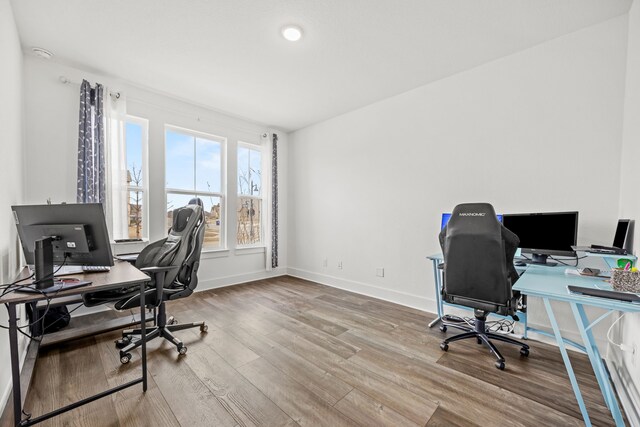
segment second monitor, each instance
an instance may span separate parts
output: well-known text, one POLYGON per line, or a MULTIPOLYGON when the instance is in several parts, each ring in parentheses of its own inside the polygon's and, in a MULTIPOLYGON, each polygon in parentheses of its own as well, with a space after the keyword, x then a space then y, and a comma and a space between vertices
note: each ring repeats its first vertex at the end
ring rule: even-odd
POLYGON ((536 213, 514 214, 504 214, 503 219, 503 225, 519 237, 521 252, 533 255, 531 262, 536 264, 557 265, 547 262, 547 258, 554 255, 561 256, 576 256, 575 252, 571 247, 576 245, 578 224, 578 212, 536 213))

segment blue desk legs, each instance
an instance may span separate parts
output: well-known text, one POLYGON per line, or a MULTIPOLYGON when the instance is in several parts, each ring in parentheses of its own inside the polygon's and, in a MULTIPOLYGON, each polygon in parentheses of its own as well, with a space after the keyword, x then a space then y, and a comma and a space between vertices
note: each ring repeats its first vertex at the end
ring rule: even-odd
POLYGON ((581 334, 588 355, 606 404, 610 410, 617 426, 624 426, 623 418, 613 389, 610 382, 609 377, 592 332, 589 321, 582 304, 571 302, 570 304, 579 330, 581 334))
POLYGON ((555 337, 563 359, 574 393, 584 420, 586 427, 591 427, 591 424, 581 392, 566 349, 565 344, 563 339, 550 303, 549 298, 543 298, 544 303, 555 337))
POLYGON ((442 320, 443 312, 443 308, 441 292, 441 277, 440 272, 438 268, 439 261, 434 259, 433 261, 432 259, 434 275, 435 293, 437 313, 438 317, 428 324, 428 328, 432 327, 442 320))

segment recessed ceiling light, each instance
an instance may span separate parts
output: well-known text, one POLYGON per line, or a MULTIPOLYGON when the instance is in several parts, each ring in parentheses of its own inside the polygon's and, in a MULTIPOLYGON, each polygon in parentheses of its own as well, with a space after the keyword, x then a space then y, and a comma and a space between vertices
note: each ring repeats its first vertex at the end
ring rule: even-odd
POLYGON ((50 59, 53 57, 53 53, 45 49, 37 47, 33 47, 32 50, 35 55, 44 59, 50 59))
POLYGON ((297 41, 301 39, 302 35, 302 29, 298 26, 293 25, 289 25, 282 28, 281 32, 284 38, 290 41, 297 41))

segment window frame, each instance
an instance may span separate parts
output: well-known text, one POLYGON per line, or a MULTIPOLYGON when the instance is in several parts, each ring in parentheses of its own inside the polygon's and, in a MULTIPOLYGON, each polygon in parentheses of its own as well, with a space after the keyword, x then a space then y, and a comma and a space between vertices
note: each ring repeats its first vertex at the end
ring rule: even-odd
MULTIPOLYGON (((170 193, 174 194, 201 197, 218 197, 220 201, 220 220, 221 224, 220 229, 220 243, 218 247, 206 247, 203 242, 202 253, 208 252, 227 251, 227 226, 226 222, 228 217, 226 209, 227 201, 226 195, 227 191, 227 165, 226 163, 228 138, 223 136, 194 130, 178 126, 165 123, 163 135, 164 165, 163 171, 164 179, 164 210, 165 208, 164 220, 166 220, 166 210, 168 195, 170 193), (220 143, 220 192, 197 191, 195 183, 196 175, 196 170, 194 166, 194 186, 193 190, 189 190, 167 187, 166 172, 167 159, 166 154, 166 135, 168 130, 195 138, 201 138, 206 139, 220 143)), ((194 143, 194 163, 197 162, 194 143)))
POLYGON ((265 239, 265 220, 266 222, 265 207, 266 200, 264 186, 266 181, 264 173, 265 169, 265 147, 263 144, 259 144, 238 140, 236 150, 236 174, 235 178, 236 182, 236 222, 235 226, 237 231, 237 229, 239 218, 237 210, 237 202, 242 198, 248 198, 261 201, 260 216, 260 241, 256 243, 242 244, 238 243, 238 236, 236 232, 236 248, 241 249, 258 248, 262 248, 266 246, 265 239), (251 194, 240 194, 238 160, 240 148, 243 148, 260 152, 261 157, 260 161, 261 173, 260 192, 258 196, 255 196, 251 194))

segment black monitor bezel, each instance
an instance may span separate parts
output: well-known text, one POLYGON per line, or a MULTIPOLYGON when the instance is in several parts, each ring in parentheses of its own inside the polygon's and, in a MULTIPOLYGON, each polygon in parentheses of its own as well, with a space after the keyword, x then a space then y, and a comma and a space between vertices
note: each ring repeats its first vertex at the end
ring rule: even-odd
MULTIPOLYGON (((575 228, 573 232, 574 241, 571 246, 576 246, 577 242, 579 215, 579 211, 561 211, 559 212, 547 212, 527 213, 503 214, 503 225, 506 217, 541 216, 546 216, 564 214, 570 214, 575 216, 575 228)), ((522 253, 551 256, 559 256, 576 257, 576 253, 574 250, 568 251, 539 248, 530 248, 520 247, 522 253)))
MULTIPOLYGON (((11 207, 27 265, 33 265, 35 260, 35 253, 31 249, 25 231, 22 227, 36 225, 64 225, 85 224, 89 227, 93 239, 94 249, 90 253, 91 258, 86 260, 87 254, 69 253, 65 259, 63 251, 54 251, 54 263, 59 265, 64 261, 65 265, 112 266, 114 265, 110 241, 103 208, 101 203, 87 203, 83 204, 20 205, 11 207)), ((30 242, 32 247, 34 242, 30 242)))

